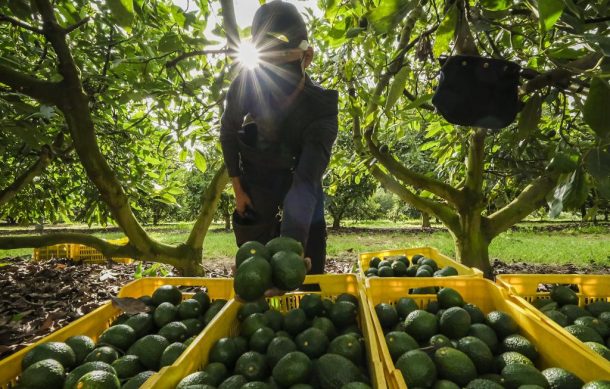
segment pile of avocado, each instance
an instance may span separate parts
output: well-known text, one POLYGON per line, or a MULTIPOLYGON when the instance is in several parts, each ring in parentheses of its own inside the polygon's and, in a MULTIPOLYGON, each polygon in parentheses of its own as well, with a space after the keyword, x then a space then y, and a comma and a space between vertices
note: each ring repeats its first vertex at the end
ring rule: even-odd
POLYGON ((610 302, 603 300, 596 301, 589 303, 583 308, 578 305, 579 301, 578 295, 568 286, 560 285, 553 287, 550 293, 550 299, 536 299, 531 303, 547 316, 564 328, 568 332, 583 342, 590 348, 604 358, 610 361, 610 302))
POLYGON ((358 299, 350 294, 340 294, 334 302, 317 294, 307 294, 302 297, 298 308, 283 313, 270 307, 265 299, 246 303, 240 307, 237 317, 239 321, 239 336, 222 338, 215 342, 210 351, 207 364, 202 371, 191 374, 181 380, 176 389, 196 388, 203 389, 273 389, 277 388, 304 389, 318 388, 327 389, 369 389, 364 341, 357 323, 358 299))
POLYGON ((435 261, 420 254, 412 255, 410 262, 406 255, 402 255, 391 257, 385 257, 383 260, 378 257, 373 257, 369 262, 369 268, 364 272, 366 277, 445 277, 458 275, 458 271, 453 266, 446 266, 441 269, 435 261))
POLYGON ((255 241, 250 241, 243 244, 239 248, 236 255, 236 271, 234 279, 234 291, 242 301, 255 301, 263 297, 267 290, 274 287, 283 291, 291 291, 300 287, 304 282, 307 272, 306 266, 303 260, 304 251, 301 243, 289 237, 278 237, 271 240, 265 245, 255 241))
POLYGON ((22 373, 19 380, 18 388, 29 389, 133 389, 138 388, 151 376, 162 367, 173 364, 191 342, 222 308, 227 301, 223 300, 212 301, 204 290, 197 291, 190 299, 183 300, 182 292, 174 286, 164 285, 156 289, 151 296, 143 296, 139 298, 150 307, 150 311, 133 314, 122 314, 100 335, 96 344, 90 337, 82 335, 70 337, 64 342, 49 342, 41 344, 26 353, 22 361, 22 373))
POLYGON ((414 299, 407 297, 401 298, 393 304, 381 303, 375 306, 376 315, 383 329, 388 350, 396 368, 400 370, 409 388, 457 389, 461 388, 484 389, 533 389, 578 388, 589 389, 610 388, 610 381, 596 381, 585 384, 579 377, 562 368, 553 367, 540 371, 536 367, 539 357, 538 349, 531 340, 520 334, 519 326, 511 316, 501 311, 493 311, 485 315, 476 305, 465 302, 459 292, 451 288, 443 288, 438 291, 436 300, 430 301, 424 309, 420 308, 414 299))

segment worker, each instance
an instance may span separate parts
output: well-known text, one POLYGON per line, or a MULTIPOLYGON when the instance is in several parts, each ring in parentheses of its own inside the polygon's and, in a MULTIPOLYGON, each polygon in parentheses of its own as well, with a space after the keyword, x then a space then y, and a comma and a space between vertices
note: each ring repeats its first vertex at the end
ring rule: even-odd
POLYGON ((337 136, 338 124, 338 93, 334 90, 328 90, 313 82, 306 72, 314 57, 314 51, 308 41, 307 30, 303 18, 294 5, 276 0, 262 5, 255 14, 252 24, 250 53, 240 54, 240 72, 231 84, 226 97, 225 108, 221 121, 220 138, 224 160, 234 190, 236 203, 233 224, 237 245, 253 240, 265 243, 277 236, 292 237, 303 244, 305 255, 310 261, 310 274, 323 274, 326 256, 326 226, 324 216, 324 199, 322 179, 330 159, 332 146, 337 136))

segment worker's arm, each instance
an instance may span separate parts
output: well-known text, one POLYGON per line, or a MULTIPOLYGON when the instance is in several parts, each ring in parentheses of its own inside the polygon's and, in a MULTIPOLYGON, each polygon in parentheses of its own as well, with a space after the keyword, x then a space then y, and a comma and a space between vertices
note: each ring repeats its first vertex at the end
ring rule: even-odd
POLYGON ((246 111, 243 104, 244 98, 244 88, 240 81, 242 78, 238 76, 231 84, 227 93, 225 109, 221 119, 220 137, 220 141, 224 159, 231 181, 234 190, 236 201, 236 210, 240 215, 243 214, 247 206, 252 206, 251 199, 244 190, 241 184, 240 177, 242 173, 240 167, 239 161, 238 130, 241 128, 246 111))
POLYGON ((314 122, 306 129, 303 139, 303 144, 299 161, 294 173, 292 185, 284 199, 281 235, 291 237, 301 242, 306 248, 311 223, 317 200, 317 194, 321 185, 322 177, 329 163, 332 146, 337 136, 337 116, 332 116, 314 122))

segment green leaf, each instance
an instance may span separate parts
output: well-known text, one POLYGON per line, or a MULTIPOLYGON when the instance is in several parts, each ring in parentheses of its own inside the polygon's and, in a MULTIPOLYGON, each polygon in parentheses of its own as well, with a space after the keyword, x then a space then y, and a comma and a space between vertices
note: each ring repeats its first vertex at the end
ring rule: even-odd
POLYGON ((351 28, 346 31, 345 37, 349 39, 353 38, 359 35, 361 32, 366 30, 365 28, 357 27, 355 28, 351 28))
POLYGON ((207 170, 207 166, 206 159, 204 155, 199 149, 195 150, 195 159, 194 157, 195 162, 195 166, 203 173, 207 170))
POLYGON ((180 50, 182 48, 182 44, 180 36, 177 33, 170 31, 163 36, 159 41, 158 47, 159 51, 164 52, 171 52, 180 50))
POLYGON ((591 82, 588 96, 584 105, 583 114, 584 121, 592 128, 599 137, 604 138, 610 136, 610 109, 608 109, 610 100, 610 86, 607 81, 600 78, 593 78, 591 82))
POLYGON ((518 139, 522 140, 527 138, 538 129, 538 124, 540 123, 541 115, 542 98, 539 94, 535 94, 528 99, 520 115, 518 125, 518 139))
POLYGON ((591 150, 586 157, 585 162, 588 172, 594 177, 599 180, 610 178, 610 146, 607 146, 605 149, 601 147, 591 150))
POLYGON ((376 33, 380 34, 388 32, 398 24, 403 17, 412 7, 413 3, 408 0, 385 0, 380 2, 379 6, 370 11, 367 15, 368 22, 371 24, 376 33))
POLYGON ((457 8, 454 3, 449 9, 446 14, 435 34, 435 40, 433 48, 433 53, 434 57, 438 57, 449 49, 450 44, 454 36, 457 24, 458 16, 458 12, 457 8))
POLYGON ((585 172, 579 167, 574 172, 567 174, 563 174, 554 190, 547 196, 547 200, 550 210, 548 215, 552 218, 557 217, 564 210, 579 208, 586 200, 590 189, 590 185, 587 179, 585 172))
POLYGON ((119 26, 130 29, 132 23, 134 18, 133 0, 107 0, 107 4, 111 12, 113 17, 119 26))
POLYGON ((417 108, 426 103, 429 103, 434 95, 434 93, 428 93, 430 94, 425 94, 418 97, 414 100, 408 104, 401 108, 406 111, 410 109, 417 108))
POLYGON ((480 3, 484 8, 493 11, 501 11, 510 8, 512 2, 508 0, 481 0, 480 3))
POLYGON ((386 98, 385 111, 386 115, 390 116, 390 112, 391 110, 402 94, 405 88, 406 83, 411 69, 407 66, 403 66, 394 77, 394 80, 390 88, 387 99, 386 98))
POLYGON ((561 16, 563 12, 565 5, 563 1, 557 0, 538 0, 539 23, 540 25, 541 31, 549 31, 555 24, 561 16))

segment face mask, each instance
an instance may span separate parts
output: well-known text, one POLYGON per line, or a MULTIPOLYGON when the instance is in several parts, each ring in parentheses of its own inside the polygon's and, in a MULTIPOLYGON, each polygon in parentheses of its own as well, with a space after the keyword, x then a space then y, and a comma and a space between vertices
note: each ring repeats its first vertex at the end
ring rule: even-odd
POLYGON ((259 71, 261 72, 261 77, 259 77, 259 82, 264 90, 266 90, 279 99, 283 98, 294 92, 303 76, 302 61, 294 61, 286 63, 272 66, 268 65, 263 65, 259 71))

